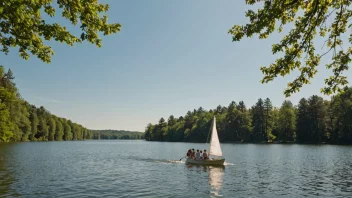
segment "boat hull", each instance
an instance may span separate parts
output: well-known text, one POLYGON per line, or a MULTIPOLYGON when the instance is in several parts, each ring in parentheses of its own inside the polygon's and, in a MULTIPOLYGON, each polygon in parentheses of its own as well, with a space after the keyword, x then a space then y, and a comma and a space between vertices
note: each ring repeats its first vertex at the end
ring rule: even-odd
POLYGON ((202 160, 198 160, 187 158, 185 162, 187 164, 205 165, 223 165, 225 160, 226 159, 212 159, 202 160))

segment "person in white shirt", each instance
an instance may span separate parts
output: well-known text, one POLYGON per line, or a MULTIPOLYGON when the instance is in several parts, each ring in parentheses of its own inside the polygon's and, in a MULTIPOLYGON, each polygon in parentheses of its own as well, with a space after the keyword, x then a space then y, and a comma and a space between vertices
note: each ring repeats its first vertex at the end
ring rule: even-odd
POLYGON ((201 158, 199 150, 197 148, 197 151, 195 155, 196 159, 196 160, 200 160, 201 158))

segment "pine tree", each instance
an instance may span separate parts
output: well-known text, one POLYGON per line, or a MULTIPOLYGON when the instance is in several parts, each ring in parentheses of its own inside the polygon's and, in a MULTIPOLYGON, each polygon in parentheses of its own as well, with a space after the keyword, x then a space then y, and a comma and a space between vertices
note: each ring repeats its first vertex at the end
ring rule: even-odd
POLYGON ((176 123, 176 121, 173 115, 169 115, 171 116, 168 118, 168 126, 171 127, 176 123))
POLYGON ((237 107, 238 115, 235 122, 237 122, 239 126, 238 129, 238 141, 246 142, 250 140, 251 134, 251 119, 249 114, 243 101, 240 101, 238 106, 237 107))
POLYGON ((273 107, 270 99, 268 98, 266 98, 264 102, 264 109, 265 113, 264 116, 265 123, 264 121, 265 127, 264 136, 264 140, 268 140, 269 135, 270 137, 272 126, 272 109, 273 107))
POLYGON ((331 102, 331 107, 334 118, 332 121, 334 123, 335 127, 334 131, 332 131, 332 142, 335 143, 352 144, 352 91, 352 87, 348 88, 348 87, 343 88, 343 92, 334 97, 333 98, 331 102))
POLYGON ((246 111, 246 107, 243 101, 240 101, 238 106, 237 107, 238 110, 242 112, 246 111))
POLYGON ((319 97, 320 96, 312 95, 308 100, 308 113, 309 117, 310 133, 310 141, 316 143, 320 143, 324 139, 326 130, 325 125, 326 108, 325 107, 323 98, 319 97))
POLYGON ((296 122, 296 141, 300 143, 307 142, 308 142, 310 138, 309 134, 310 130, 310 120, 308 112, 309 111, 308 106, 308 101, 304 98, 302 98, 299 102, 297 111, 296 122))
POLYGON ((261 97, 252 109, 252 117, 253 133, 253 137, 254 141, 264 141, 265 135, 265 114, 264 103, 261 97))

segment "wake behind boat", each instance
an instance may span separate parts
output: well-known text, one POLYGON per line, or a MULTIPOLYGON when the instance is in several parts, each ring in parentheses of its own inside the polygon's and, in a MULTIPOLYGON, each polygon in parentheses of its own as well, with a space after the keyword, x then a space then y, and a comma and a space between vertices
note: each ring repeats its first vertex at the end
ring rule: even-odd
POLYGON ((212 128, 211 135, 209 152, 209 156, 205 159, 200 158, 188 157, 186 159, 186 164, 208 165, 223 165, 225 160, 222 155, 222 151, 221 149, 217 131, 216 126, 216 122, 215 115, 213 121, 211 128, 212 128))

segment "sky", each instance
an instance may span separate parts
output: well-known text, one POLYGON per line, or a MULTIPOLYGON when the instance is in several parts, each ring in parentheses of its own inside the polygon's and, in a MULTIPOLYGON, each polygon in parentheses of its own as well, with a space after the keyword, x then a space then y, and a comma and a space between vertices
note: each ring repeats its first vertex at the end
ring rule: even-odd
MULTIPOLYGON (((246 24, 245 12, 249 7, 242 1, 224 0, 220 1, 204 0, 188 0, 166 1, 162 0, 144 1, 110 1, 99 1, 110 4, 109 22, 117 22, 123 25, 120 33, 103 37, 103 45, 100 49, 89 43, 78 44, 72 47, 59 43, 49 42, 55 52, 50 64, 43 63, 33 55, 28 61, 21 59, 16 49, 12 49, 8 55, 0 54, 1 63, 6 69, 11 68, 15 76, 15 81, 23 98, 35 106, 43 106, 53 114, 70 119, 90 129, 111 129, 143 131, 148 123, 157 123, 161 117, 168 118, 171 114, 177 117, 185 115, 188 110, 196 109, 201 106, 205 109, 214 109, 217 105, 227 106, 232 101, 244 101, 249 108, 260 98, 270 97, 274 106, 279 107, 285 99, 291 100, 295 106, 302 97, 308 97, 314 94, 330 99, 319 92, 324 85, 324 79, 333 73, 324 68, 330 57, 324 57, 318 73, 311 83, 289 98, 284 97, 283 92, 286 86, 299 73, 295 72, 284 78, 279 78, 268 84, 261 84, 262 74, 259 66, 270 65, 277 57, 271 53, 271 45, 279 41, 282 35, 275 34, 264 40, 260 40, 256 37, 244 39, 240 42, 232 42, 232 37, 227 32, 234 24, 246 24)), ((64 24, 68 23, 59 16, 49 20, 64 24)), ((79 35, 79 29, 70 26, 70 30, 79 35)), ((347 79, 352 80, 351 71, 347 79)), ((324 43, 318 40, 317 46, 324 43)))

